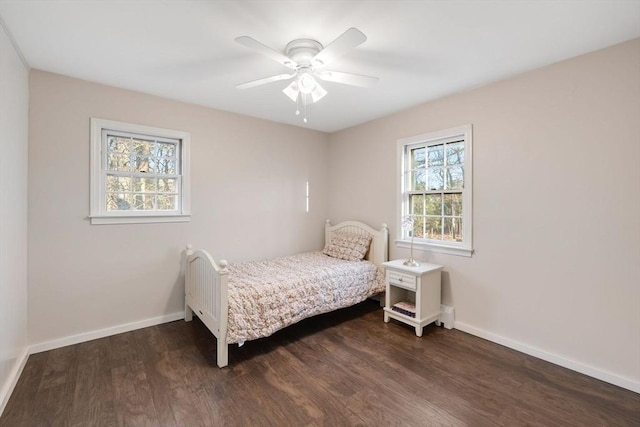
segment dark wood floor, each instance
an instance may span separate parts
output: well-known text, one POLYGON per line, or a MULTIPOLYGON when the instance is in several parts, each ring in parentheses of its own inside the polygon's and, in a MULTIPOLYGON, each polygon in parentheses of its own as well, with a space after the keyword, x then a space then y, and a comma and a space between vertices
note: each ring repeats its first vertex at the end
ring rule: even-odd
POLYGON ((460 332, 429 326, 421 339, 415 336, 413 329, 394 322, 383 324, 381 310, 375 303, 366 302, 349 309, 309 319, 267 338, 230 348, 230 367, 219 370, 215 364, 215 339, 200 321, 177 321, 30 356, 21 377, 0 420, 0 426, 190 426, 213 425, 264 426, 351 425, 382 426, 395 425, 418 426, 444 425, 491 426, 640 426, 640 399, 639 395, 460 332))

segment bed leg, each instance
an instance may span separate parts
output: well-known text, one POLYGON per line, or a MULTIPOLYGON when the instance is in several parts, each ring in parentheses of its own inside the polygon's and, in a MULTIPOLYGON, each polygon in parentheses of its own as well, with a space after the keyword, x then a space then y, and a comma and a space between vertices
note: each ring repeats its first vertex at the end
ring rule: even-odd
POLYGON ((217 338, 217 364, 219 368, 222 368, 228 365, 228 346, 221 338, 217 338))
POLYGON ((193 311, 185 302, 185 314, 184 318, 186 322, 188 322, 192 321, 193 315, 193 311))

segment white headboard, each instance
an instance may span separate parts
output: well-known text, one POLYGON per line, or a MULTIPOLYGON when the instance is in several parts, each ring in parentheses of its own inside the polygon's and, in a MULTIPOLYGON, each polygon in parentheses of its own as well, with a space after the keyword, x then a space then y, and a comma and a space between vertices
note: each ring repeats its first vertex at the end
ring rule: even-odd
POLYGON ((388 229, 386 224, 382 224, 381 230, 376 230, 364 223, 356 221, 345 221, 332 226, 328 219, 325 226, 325 242, 328 243, 331 239, 332 233, 339 231, 363 235, 370 235, 372 238, 369 250, 364 258, 375 264, 382 269, 382 263, 388 261, 388 229))

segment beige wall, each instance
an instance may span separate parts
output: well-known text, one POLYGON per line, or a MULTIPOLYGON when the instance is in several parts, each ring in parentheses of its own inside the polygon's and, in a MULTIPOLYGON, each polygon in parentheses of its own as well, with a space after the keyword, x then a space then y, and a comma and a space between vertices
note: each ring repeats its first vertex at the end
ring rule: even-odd
MULTIPOLYGON (((472 123, 474 142, 474 256, 470 258, 424 252, 419 254, 423 259, 445 265, 443 302, 454 306, 457 327, 538 356, 640 391, 640 40, 636 40, 579 57, 474 90, 449 97, 331 135, 330 150, 331 171, 329 213, 336 221, 355 217, 372 223, 389 222, 392 239, 396 237, 396 139, 472 123)), ((390 257, 407 257, 408 251, 391 244, 390 257)))
MULTIPOLYGON (((456 307, 456 327, 633 389, 640 387, 640 128, 640 39, 427 104, 329 136, 324 134, 204 108, 37 71, 30 73, 29 182, 29 335, 33 346, 128 323, 174 315, 182 310, 183 285, 179 277, 179 254, 186 242, 210 250, 214 257, 235 261, 281 255, 321 247, 323 219, 359 219, 375 226, 386 221, 395 237, 396 165, 396 139, 470 123, 474 126, 474 256, 470 258, 421 253, 422 258, 445 265, 443 302, 456 307), (188 131, 192 137, 192 222, 183 224, 89 225, 88 204, 89 117, 96 117, 188 131), (304 185, 311 181, 311 213, 304 213, 304 185)), ((390 245, 391 258, 407 257, 407 251, 390 245)))
POLYGON ((187 243, 209 250, 216 259, 225 258, 230 261, 261 258, 317 249, 323 245, 324 221, 327 217, 327 181, 328 135, 321 133, 195 106, 33 70, 30 76, 29 198, 29 333, 31 344, 43 350, 47 341, 58 340, 124 324, 175 315, 183 310, 183 283, 179 277, 181 251, 187 243), (87 217, 89 210, 89 133, 91 117, 95 117, 191 132, 191 176, 192 220, 188 223, 122 225, 90 225, 87 217), (305 213, 305 181, 311 182, 311 213, 305 213))
POLYGON ((27 153, 28 131, 28 72, 0 22, 0 414, 1 414, 17 378, 18 373, 26 360, 28 345, 27 316, 27 153))

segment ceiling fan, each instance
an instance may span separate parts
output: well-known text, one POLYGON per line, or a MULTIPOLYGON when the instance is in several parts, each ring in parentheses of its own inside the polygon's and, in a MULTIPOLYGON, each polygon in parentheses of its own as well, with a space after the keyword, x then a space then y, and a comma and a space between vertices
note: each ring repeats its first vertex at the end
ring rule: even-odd
MULTIPOLYGON (((379 78, 357 74, 328 70, 325 67, 338 57, 366 41, 366 36, 359 30, 355 28, 350 28, 326 47, 314 39, 297 39, 288 43, 283 54, 248 36, 242 36, 235 39, 236 42, 253 49, 292 70, 290 73, 276 75, 236 85, 238 89, 245 89, 273 82, 294 79, 283 91, 293 101, 306 107, 307 103, 317 102, 328 93, 318 82, 316 78, 326 81, 361 87, 371 87, 377 83, 379 78)), ((295 114, 300 113, 299 108, 295 114)))

